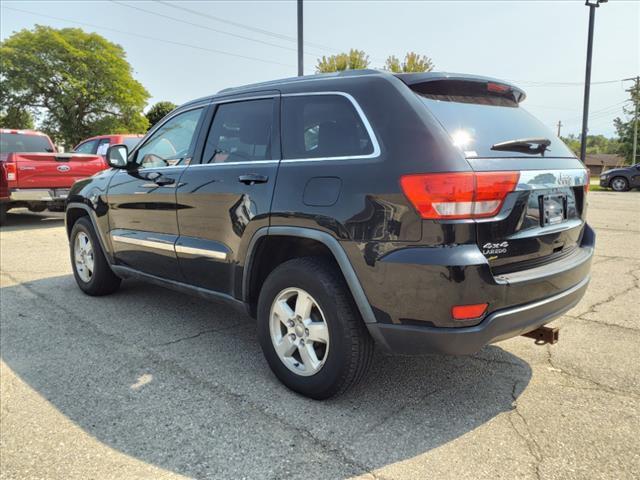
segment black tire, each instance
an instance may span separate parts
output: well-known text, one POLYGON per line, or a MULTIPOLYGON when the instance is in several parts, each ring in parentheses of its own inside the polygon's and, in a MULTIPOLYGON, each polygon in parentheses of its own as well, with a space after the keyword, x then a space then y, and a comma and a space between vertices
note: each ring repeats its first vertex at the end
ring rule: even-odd
POLYGON ((623 177, 615 177, 610 180, 610 184, 611 188, 615 191, 622 192, 626 191, 629 189, 629 185, 627 179, 623 177))
POLYGON ((109 265, 105 257, 98 239, 92 224, 88 217, 80 217, 73 226, 70 237, 70 255, 72 267, 75 279, 80 289, 85 293, 92 296, 101 296, 110 294, 118 290, 122 280, 114 274, 109 265), (76 241, 77 236, 83 232, 90 240, 93 252, 93 271, 90 279, 86 282, 78 272, 75 259, 76 241))
POLYGON ((342 393, 360 381, 370 366, 374 348, 374 343, 367 330, 341 273, 332 261, 319 257, 306 257, 290 260, 280 265, 266 278, 260 293, 257 312, 258 324, 258 337, 264 354, 272 370, 282 383, 292 390, 314 399, 325 399, 342 393), (272 342, 269 324, 272 305, 279 293, 288 288, 299 288, 309 293, 323 312, 329 333, 329 346, 324 363, 317 373, 310 376, 302 376, 290 370, 280 359, 272 342))
POLYGON ((8 209, 6 205, 0 205, 0 225, 4 225, 6 224, 7 214, 8 209))

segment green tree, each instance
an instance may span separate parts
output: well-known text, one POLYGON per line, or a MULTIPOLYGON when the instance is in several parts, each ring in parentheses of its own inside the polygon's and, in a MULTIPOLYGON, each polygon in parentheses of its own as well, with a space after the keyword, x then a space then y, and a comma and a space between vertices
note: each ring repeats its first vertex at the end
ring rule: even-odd
POLYGON ((320 60, 319 58, 316 68, 316 73, 324 73, 348 70, 365 69, 369 66, 370 63, 369 58, 363 50, 351 49, 348 53, 342 53, 325 57, 324 55, 320 60))
MULTIPOLYGON (((617 154, 620 147, 620 144, 618 140, 613 138, 608 138, 603 135, 587 135, 587 146, 586 150, 587 154, 617 154)), ((576 156, 580 155, 581 142, 579 136, 571 134, 565 137, 561 137, 562 141, 573 151, 576 156)))
POLYGON ((84 138, 98 134, 115 133, 142 133, 147 130, 148 122, 142 111, 150 94, 132 75, 132 69, 121 46, 110 42, 98 34, 85 32, 77 28, 56 29, 44 26, 37 26, 32 30, 21 30, 0 43, 0 105, 3 111, 14 108, 35 110, 42 119, 42 129, 67 145, 74 145, 84 138))
POLYGON ((414 52, 408 52, 405 56, 403 63, 396 56, 392 55, 387 58, 384 69, 396 73, 427 72, 432 71, 434 67, 432 60, 428 57, 424 55, 420 55, 414 52))
POLYGON ((160 101, 151 106, 145 115, 149 123, 149 128, 152 127, 169 113, 178 106, 169 101, 160 101))
POLYGON ((636 153, 637 158, 633 160, 633 142, 635 127, 635 113, 640 107, 640 82, 636 82, 631 88, 627 89, 630 95, 630 105, 623 107, 624 119, 619 117, 614 120, 614 124, 618 137, 619 147, 617 153, 625 157, 626 161, 632 164, 637 163, 640 159, 640 132, 638 138, 638 145, 636 153))
POLYGON ((27 110, 13 106, 5 109, 0 114, 0 128, 21 129, 34 129, 34 122, 33 115, 27 110))

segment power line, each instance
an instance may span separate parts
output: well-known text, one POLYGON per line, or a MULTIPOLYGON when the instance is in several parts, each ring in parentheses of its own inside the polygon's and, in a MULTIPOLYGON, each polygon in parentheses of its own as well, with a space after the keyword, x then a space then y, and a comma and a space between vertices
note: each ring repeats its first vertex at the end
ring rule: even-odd
MULTIPOLYGON (((199 28, 234 37, 286 50, 291 51, 297 51, 297 49, 295 48, 284 46, 269 42, 221 30, 216 29, 208 26, 180 19, 167 15, 124 3, 116 0, 108 0, 113 3, 142 12, 160 17, 199 28)), ((317 56, 314 54, 304 52, 308 55, 317 56)))
POLYGON ((156 42, 161 42, 178 46, 190 48, 244 59, 294 68, 295 66, 265 59, 238 54, 210 48, 163 39, 161 38, 148 36, 94 24, 72 20, 54 16, 39 13, 7 6, 3 4, 2 8, 64 22, 86 26, 92 28, 104 30, 137 37, 156 42))
MULTIPOLYGON (((178 5, 162 0, 152 0, 155 2, 179 10, 190 13, 199 17, 203 17, 229 25, 231 25, 268 36, 282 40, 297 43, 297 38, 272 31, 244 24, 216 16, 186 7, 182 5, 178 5)), ((313 47, 317 49, 321 49, 336 53, 341 53, 338 49, 321 44, 304 41, 304 45, 313 47)), ((371 57, 371 60, 384 63, 386 59, 371 57)), ((310 53, 310 55, 317 57, 321 56, 323 54, 315 53, 310 53)))
MULTIPOLYGON (((293 42, 297 42, 297 38, 271 31, 222 18, 185 7, 181 5, 179 6, 163 0, 153 0, 156 2, 172 8, 184 11, 195 15, 238 27, 257 33, 287 41, 293 42)), ((324 45, 308 42, 304 42, 305 45, 336 52, 339 50, 324 45)))

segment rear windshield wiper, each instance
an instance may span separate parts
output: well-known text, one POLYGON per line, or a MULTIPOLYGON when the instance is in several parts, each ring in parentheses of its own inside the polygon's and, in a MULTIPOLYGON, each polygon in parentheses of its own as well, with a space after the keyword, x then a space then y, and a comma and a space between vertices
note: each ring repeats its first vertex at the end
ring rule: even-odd
POLYGON ((544 138, 525 138, 523 139, 519 139, 511 140, 494 144, 491 148, 491 150, 500 151, 513 151, 522 153, 537 154, 542 154, 542 156, 551 144, 551 140, 544 138))

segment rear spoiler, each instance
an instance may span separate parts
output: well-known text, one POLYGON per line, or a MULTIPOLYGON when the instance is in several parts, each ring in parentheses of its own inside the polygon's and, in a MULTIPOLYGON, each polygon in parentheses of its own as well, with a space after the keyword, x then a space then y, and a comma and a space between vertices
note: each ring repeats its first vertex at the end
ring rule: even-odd
POLYGON ((427 72, 425 73, 405 73, 395 74, 395 76, 417 93, 436 96, 465 96, 476 97, 480 96, 493 97, 498 97, 509 100, 517 104, 521 103, 526 97, 525 92, 516 86, 504 81, 492 78, 472 75, 435 72, 427 72))

